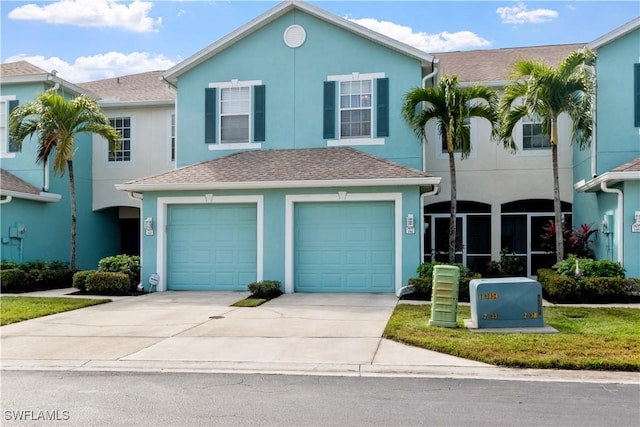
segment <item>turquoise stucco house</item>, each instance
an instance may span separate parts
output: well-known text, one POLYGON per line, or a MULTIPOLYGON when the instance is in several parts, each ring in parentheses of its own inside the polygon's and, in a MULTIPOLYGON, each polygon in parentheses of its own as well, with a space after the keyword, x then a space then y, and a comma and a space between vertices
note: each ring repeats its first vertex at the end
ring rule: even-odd
MULTIPOLYGON (((0 168, 1 259, 10 261, 23 262, 37 260, 70 262, 70 213, 68 176, 54 176, 51 163, 35 164, 38 140, 24 140, 20 151, 10 140, 8 132, 8 117, 13 108, 32 100, 40 93, 53 88, 65 96, 72 97, 85 92, 79 87, 24 61, 1 65, 0 104, 0 168)), ((77 205, 77 269, 96 269, 99 258, 118 253, 119 243, 117 217, 110 211, 92 212, 92 144, 90 135, 80 135, 76 143, 77 150, 74 159, 77 205)))
POLYGON ((143 281, 156 272, 160 279, 157 290, 245 290, 249 281, 280 280, 285 292, 398 292, 420 265, 420 217, 425 198, 436 192, 441 179, 422 171, 422 147, 400 114, 403 95, 414 87, 433 83, 434 57, 303 2, 284 2, 165 72, 163 78, 177 89, 176 170, 119 184, 117 188, 143 197, 141 218, 145 226, 142 239, 143 281))
POLYGON ((594 246, 596 259, 609 259, 622 263, 626 270, 627 277, 640 277, 640 17, 599 38, 587 46, 597 52, 596 73, 597 89, 594 133, 590 150, 574 151, 574 179, 576 192, 573 206, 574 224, 594 224, 599 230, 594 246))

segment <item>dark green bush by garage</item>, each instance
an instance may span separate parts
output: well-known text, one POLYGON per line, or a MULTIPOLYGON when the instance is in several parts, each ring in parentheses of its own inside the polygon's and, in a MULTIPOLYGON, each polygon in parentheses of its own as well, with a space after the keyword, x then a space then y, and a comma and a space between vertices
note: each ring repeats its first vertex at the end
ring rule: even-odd
POLYGON ((280 288, 281 282, 277 281, 267 280, 257 282, 253 282, 248 285, 248 289, 252 294, 253 297, 258 298, 271 299, 283 294, 280 288))
POLYGON ((86 270, 84 271, 80 271, 75 273, 73 277, 73 287, 81 291, 86 291, 86 281, 89 276, 97 272, 97 270, 86 270))
MULTIPOLYGON (((426 300, 431 300, 432 296, 432 280, 433 268, 437 265, 448 265, 440 262, 432 262, 430 263, 422 263, 417 269, 418 277, 409 279, 407 285, 413 288, 413 292, 402 297, 403 299, 426 300)), ((474 279, 482 277, 461 264, 453 264, 460 269, 461 274, 458 293, 458 301, 465 302, 469 302, 469 282, 474 279)))
POLYGON ((65 288, 71 287, 73 272, 66 263, 58 261, 41 261, 37 260, 23 263, 2 260, 0 267, 2 277, 1 288, 2 292, 26 292, 65 288), (3 273, 10 270, 18 270, 23 271, 24 275, 15 272, 9 273, 3 273), (5 283, 5 276, 9 277, 5 283))
POLYGON ((87 274, 84 283, 86 292, 95 294, 106 295, 131 295, 131 282, 129 276, 123 273, 109 272, 101 272, 100 271, 87 274))

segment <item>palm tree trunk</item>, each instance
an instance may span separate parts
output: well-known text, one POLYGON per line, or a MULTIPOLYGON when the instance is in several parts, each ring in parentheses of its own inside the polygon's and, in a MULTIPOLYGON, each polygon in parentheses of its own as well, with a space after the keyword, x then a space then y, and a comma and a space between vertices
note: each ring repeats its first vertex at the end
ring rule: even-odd
POLYGON ((449 264, 455 263, 456 249, 456 232, 457 234, 456 226, 457 204, 457 189, 456 180, 455 159, 455 155, 452 150, 448 150, 451 188, 450 197, 450 204, 451 208, 450 213, 449 236, 449 264))
POLYGON ((69 177, 70 191, 71 217, 71 253, 70 268, 73 272, 76 268, 76 243, 77 221, 76 196, 75 189, 75 183, 73 165, 72 160, 67 160, 67 165, 69 177))
POLYGON ((557 118, 554 117, 551 122, 551 138, 552 160, 554 194, 554 211, 556 254, 556 261, 559 262, 564 259, 564 245, 563 236, 562 215, 559 182, 558 161, 557 126, 557 118))

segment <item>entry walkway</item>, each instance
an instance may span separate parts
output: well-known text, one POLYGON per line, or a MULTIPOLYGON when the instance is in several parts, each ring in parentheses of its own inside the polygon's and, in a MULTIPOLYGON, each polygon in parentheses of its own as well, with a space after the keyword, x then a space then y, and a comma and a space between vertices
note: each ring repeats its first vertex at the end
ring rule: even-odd
MULTIPOLYGON (((230 307, 232 303, 247 297, 248 292, 161 292, 132 297, 121 297, 110 303, 58 314, 0 327, 2 369, 24 370, 29 369, 211 372, 272 373, 368 376, 417 376, 570 381, 625 382, 638 383, 640 376, 634 373, 506 369, 409 346, 381 338, 387 322, 397 302, 397 297, 387 294, 287 294, 254 308, 230 307)), ((64 291, 46 291, 45 295, 64 295, 64 291)))

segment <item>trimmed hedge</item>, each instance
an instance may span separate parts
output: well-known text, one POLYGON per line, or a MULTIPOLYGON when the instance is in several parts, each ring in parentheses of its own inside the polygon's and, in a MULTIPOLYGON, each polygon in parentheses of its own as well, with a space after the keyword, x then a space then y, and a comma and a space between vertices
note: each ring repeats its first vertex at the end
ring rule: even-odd
POLYGON ((86 275, 84 285, 87 292, 98 294, 115 295, 131 295, 131 280, 127 274, 114 272, 101 272, 99 271, 86 275))
POLYGON ((257 282, 253 282, 248 285, 248 290, 252 293, 253 297, 257 298, 270 299, 277 297, 283 293, 280 288, 281 282, 277 281, 267 280, 257 282))
POLYGON ((99 272, 117 272, 127 274, 130 278, 133 291, 140 282, 140 271, 141 269, 139 256, 121 255, 116 255, 103 258, 99 261, 98 268, 99 272))
POLYGON ((13 292, 23 292, 28 284, 28 275, 22 270, 18 268, 10 268, 12 269, 0 270, 0 288, 2 293, 13 292))
MULTIPOLYGON (((432 277, 418 277, 416 278, 409 278, 407 285, 413 287, 414 292, 405 296, 406 299, 423 300, 432 300, 432 277)), ((458 301, 463 302, 470 302, 469 287, 470 280, 481 278, 480 274, 475 274, 470 277, 461 277, 460 279, 458 293, 458 301)))
POLYGON ((551 269, 540 269, 538 272, 538 280, 541 284, 543 290, 543 294, 546 300, 556 303, 593 303, 616 302, 627 302, 633 299, 629 292, 628 281, 621 277, 580 277, 576 278, 563 275, 551 269))
POLYGON ((0 288, 4 292, 27 292, 71 287, 73 272, 66 263, 55 261, 39 261, 37 260, 24 263, 18 263, 10 261, 2 261, 1 268, 1 272, 18 269, 23 272, 24 276, 20 275, 20 280, 13 278, 17 273, 8 273, 9 281, 5 283, 4 272, 0 288))
POLYGON ((86 291, 86 281, 89 276, 97 272, 97 270, 87 270, 85 271, 80 271, 75 273, 73 277, 73 287, 81 291, 86 291))

